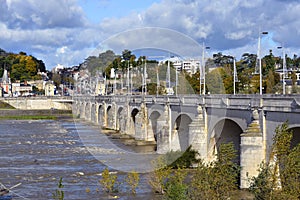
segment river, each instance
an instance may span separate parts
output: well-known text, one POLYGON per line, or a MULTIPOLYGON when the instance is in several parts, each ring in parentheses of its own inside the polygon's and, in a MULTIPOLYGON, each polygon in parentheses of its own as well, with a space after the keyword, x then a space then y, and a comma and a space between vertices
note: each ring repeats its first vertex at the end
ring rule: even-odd
MULTIPOLYGON (((87 199, 108 199, 107 195, 102 189, 99 183, 101 176, 101 172, 108 166, 111 172, 117 173, 119 182, 123 182, 126 172, 132 170, 138 171, 142 169, 146 172, 151 170, 148 163, 134 156, 140 156, 149 161, 149 156, 153 159, 153 154, 146 155, 133 153, 130 148, 117 141, 112 142, 119 148, 113 149, 106 136, 96 127, 83 123, 70 120, 57 121, 47 120, 1 120, 0 125, 0 182, 9 188, 19 183, 22 184, 12 190, 13 199, 19 199, 44 200, 52 199, 52 195, 57 188, 58 182, 61 176, 63 180, 65 199, 76 199, 80 200, 87 199), (123 147, 129 156, 124 157, 123 147), (136 162, 141 163, 136 169, 131 166, 136 166, 136 162)), ((119 186, 119 192, 116 194, 119 199, 160 199, 160 197, 152 194, 150 186, 148 184, 148 177, 147 173, 141 173, 140 178, 140 183, 137 189, 137 196, 131 196, 128 185, 121 183, 119 186)))

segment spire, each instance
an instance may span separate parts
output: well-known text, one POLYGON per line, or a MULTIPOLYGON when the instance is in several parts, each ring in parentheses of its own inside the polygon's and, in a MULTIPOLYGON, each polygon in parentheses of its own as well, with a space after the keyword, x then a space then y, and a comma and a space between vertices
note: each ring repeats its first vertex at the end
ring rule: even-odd
POLYGON ((9 83, 9 79, 7 70, 5 67, 4 70, 2 80, 3 84, 5 81, 5 83, 9 83))

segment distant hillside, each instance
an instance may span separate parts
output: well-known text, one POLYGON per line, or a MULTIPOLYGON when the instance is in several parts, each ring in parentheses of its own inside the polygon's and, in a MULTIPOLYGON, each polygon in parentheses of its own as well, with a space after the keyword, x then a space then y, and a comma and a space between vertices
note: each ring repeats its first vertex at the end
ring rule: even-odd
POLYGON ((0 77, 2 77, 4 68, 6 68, 8 71, 12 80, 12 81, 19 80, 23 81, 26 80, 34 80, 42 78, 37 74, 39 70, 41 73, 46 71, 45 65, 43 61, 36 58, 34 56, 28 55, 24 52, 21 52, 17 54, 8 52, 0 48, 0 77))

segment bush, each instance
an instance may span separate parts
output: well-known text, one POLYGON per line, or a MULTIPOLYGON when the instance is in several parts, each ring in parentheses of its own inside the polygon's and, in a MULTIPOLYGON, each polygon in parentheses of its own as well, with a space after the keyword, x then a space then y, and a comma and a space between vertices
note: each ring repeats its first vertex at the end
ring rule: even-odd
POLYGON ((240 167, 233 161, 236 157, 236 151, 232 142, 227 144, 221 144, 219 150, 217 157, 217 160, 208 164, 201 163, 200 162, 196 172, 191 181, 190 194, 190 199, 214 199, 218 200, 231 198, 233 196, 233 192, 238 189, 239 183, 239 177, 240 167))
POLYGON ((173 174, 172 174, 167 182, 166 181, 165 188, 166 188, 165 197, 166 200, 188 200, 188 186, 184 181, 186 177, 187 173, 187 172, 179 168, 180 169, 175 170, 173 174))
POLYGON ((56 200, 64 200, 64 191, 60 189, 65 187, 64 186, 62 183, 62 177, 60 177, 60 179, 58 183, 58 189, 56 189, 55 193, 52 194, 53 199, 56 200))
POLYGON ((195 164, 199 163, 200 160, 196 158, 200 155, 199 154, 195 149, 194 151, 190 145, 185 151, 186 152, 176 151, 175 152, 173 151, 169 152, 165 155, 166 159, 166 163, 168 163, 169 167, 174 168, 172 169, 181 168, 188 168, 195 164), (169 164, 170 163, 172 164, 169 164))
POLYGON ((132 195, 133 194, 135 195, 136 193, 136 189, 139 183, 140 178, 138 173, 134 171, 129 173, 128 173, 126 178, 125 179, 125 180, 127 183, 131 188, 132 195))
POLYGON ((166 165, 165 157, 161 156, 151 164, 155 165, 154 166, 155 170, 149 174, 149 183, 155 193, 164 194, 165 192, 165 184, 170 176, 171 172, 171 168, 167 166, 166 165))
POLYGON ((116 186, 117 182, 117 176, 113 174, 110 174, 109 170, 107 169, 109 168, 105 168, 103 172, 102 173, 102 179, 99 181, 104 190, 108 193, 116 192, 117 190, 116 186))

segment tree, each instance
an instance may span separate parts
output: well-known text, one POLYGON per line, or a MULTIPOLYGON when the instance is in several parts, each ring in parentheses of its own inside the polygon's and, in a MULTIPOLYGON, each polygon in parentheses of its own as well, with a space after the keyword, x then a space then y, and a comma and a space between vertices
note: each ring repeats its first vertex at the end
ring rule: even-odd
POLYGON ((299 199, 300 197, 300 144, 292 148, 291 147, 291 143, 293 136, 292 130, 289 130, 287 121, 280 126, 277 127, 273 139, 272 152, 270 156, 272 160, 262 166, 257 177, 252 177, 251 181, 250 190, 255 195, 256 199, 299 199))
POLYGON ((126 49, 122 51, 122 58, 127 61, 130 60, 130 59, 132 55, 130 50, 126 49))
POLYGON ((263 58, 262 59, 263 64, 262 69, 262 74, 264 75, 268 75, 269 71, 274 71, 274 67, 275 67, 276 60, 273 54, 272 55, 272 50, 270 50, 269 53, 269 55, 267 55, 263 58))
POLYGON ((234 161, 236 157, 236 151, 232 142, 227 144, 221 144, 217 156, 217 160, 213 162, 207 164, 200 162, 196 172, 193 176, 191 181, 190 192, 190 199, 196 200, 201 199, 211 199, 215 200, 224 199, 224 200, 233 197, 233 193, 238 187, 238 180, 239 176, 240 168, 234 161))
POLYGON ((165 192, 166 186, 165 184, 169 177, 170 177, 171 171, 171 167, 167 166, 167 163, 164 157, 163 156, 159 156, 152 164, 154 165, 155 170, 149 174, 149 183, 155 193, 164 194, 165 192))
POLYGON ((274 93, 275 80, 274 73, 271 69, 268 73, 268 75, 266 81, 266 93, 274 93))
POLYGON ((222 77, 223 69, 221 68, 217 68, 208 73, 206 77, 206 86, 210 94, 226 94, 225 89, 222 77))
POLYGON ((182 169, 178 168, 178 169, 173 171, 165 185, 166 190, 165 197, 164 199, 169 200, 188 200, 188 185, 184 182, 187 175, 187 171, 185 171, 182 169))
POLYGON ((62 83, 62 79, 60 74, 56 73, 53 73, 52 76, 52 80, 56 86, 58 86, 62 83))

